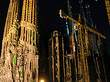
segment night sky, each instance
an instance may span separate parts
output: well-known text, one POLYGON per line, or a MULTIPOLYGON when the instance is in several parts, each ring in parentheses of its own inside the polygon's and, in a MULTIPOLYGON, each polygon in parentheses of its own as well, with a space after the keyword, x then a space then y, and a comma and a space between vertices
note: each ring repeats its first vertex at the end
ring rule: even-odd
MULTIPOLYGON (((47 1, 43 0, 39 0, 39 11, 41 20, 41 24, 43 25, 41 28, 43 32, 43 30, 47 31, 47 33, 54 29, 58 29, 59 30, 64 31, 65 27, 65 20, 60 18, 58 13, 60 8, 61 9, 66 13, 67 13, 67 1, 65 0, 45 0, 47 1)), ((90 3, 91 8, 90 6, 91 15, 94 25, 96 25, 99 32, 100 32, 107 37, 107 41, 108 51, 110 53, 109 51, 110 47, 110 28, 108 23, 106 9, 105 5, 104 0, 96 0, 98 1, 92 0, 84 0, 84 4, 83 2, 84 5, 88 3, 89 5, 90 3)), ((74 17, 76 16, 73 14, 78 14, 79 12, 79 7, 78 0, 70 0, 70 5, 71 3, 73 16, 74 17)), ((45 33, 44 36, 46 36, 45 33)))
MULTIPOLYGON (((48 48, 47 47, 48 43, 48 39, 50 35, 51 31, 56 29, 62 32, 65 30, 65 20, 60 18, 59 14, 58 14, 60 9, 62 9, 66 14, 67 12, 67 1, 65 0, 38 0, 39 12, 39 16, 40 32, 41 38, 40 42, 41 46, 41 50, 43 50, 42 54, 39 55, 43 55, 44 58, 43 59, 46 57, 48 48)), ((90 6, 91 16, 94 23, 94 25, 96 25, 99 32, 100 32, 107 37, 107 41, 105 42, 107 46, 107 50, 109 53, 110 55, 110 28, 108 23, 106 9, 105 5, 104 0, 84 0, 84 6, 86 3, 90 4, 91 8, 90 6)), ((0 47, 3 45, 1 45, 2 43, 2 39, 4 28, 6 18, 9 2, 9 0, 1 0, 0 5, 0 47)), ((78 0, 70 0, 70 5, 71 3, 72 9, 73 17, 75 17, 74 14, 79 14, 79 7, 78 0)), ((47 60, 41 60, 41 61, 45 62, 47 60)))

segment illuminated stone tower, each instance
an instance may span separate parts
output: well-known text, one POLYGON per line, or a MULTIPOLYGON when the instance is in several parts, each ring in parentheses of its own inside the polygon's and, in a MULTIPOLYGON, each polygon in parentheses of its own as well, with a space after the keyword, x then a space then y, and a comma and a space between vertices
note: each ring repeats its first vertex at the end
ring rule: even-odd
POLYGON ((64 63, 65 65, 64 60, 64 44, 63 39, 61 35, 61 33, 60 33, 56 30, 54 31, 53 32, 50 39, 49 40, 48 46, 49 50, 49 73, 50 79, 49 77, 50 81, 51 82, 64 82, 65 74, 65 67, 64 63))
POLYGON ((2 58, 3 58, 4 60, 7 49, 8 39, 7 40, 8 36, 9 30, 10 29, 15 18, 16 14, 18 14, 18 10, 19 4, 18 0, 10 0, 9 8, 8 9, 7 16, 4 29, 4 33, 2 43, 1 57, 2 58))
MULTIPOLYGON (((6 82, 8 81, 13 82, 38 82, 38 63, 39 55, 38 57, 39 52, 38 51, 39 37, 37 19, 37 0, 23 0, 22 10, 22 14, 21 15, 20 13, 20 8, 19 4, 20 0, 10 0, 9 8, 8 11, 5 26, 3 39, 2 44, 1 56, 2 64, 2 68, 0 68, 4 70, 4 73, 1 73, 0 77, 1 79, 2 80, 9 76, 10 76, 7 80, 6 82), (21 18, 20 19, 20 14, 21 16, 21 18), (3 75, 4 74, 6 75, 3 75)), ((22 0, 21 1, 22 3, 22 0)))
POLYGON ((109 24, 110 26, 110 0, 104 0, 105 2, 105 4, 107 12, 109 24))
POLYGON ((21 56, 23 53, 24 60, 24 67, 21 67, 22 71, 24 68, 24 82, 30 81, 28 82, 35 80, 37 82, 38 82, 38 46, 39 36, 38 32, 37 19, 37 0, 23 0, 22 15, 20 26, 21 32, 19 41, 20 41, 19 47, 22 52, 21 54, 20 52, 21 56))

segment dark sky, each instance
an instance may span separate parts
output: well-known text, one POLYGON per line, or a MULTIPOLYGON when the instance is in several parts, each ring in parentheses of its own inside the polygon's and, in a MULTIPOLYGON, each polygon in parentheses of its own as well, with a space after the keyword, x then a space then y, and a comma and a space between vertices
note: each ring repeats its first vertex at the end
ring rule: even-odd
MULTIPOLYGON (((67 13, 67 5, 66 0, 38 0, 39 10, 39 14, 40 18, 39 20, 41 25, 41 29, 42 35, 41 35, 45 40, 48 36, 48 35, 52 30, 57 29, 63 31, 65 28, 65 24, 63 23, 65 23, 64 19, 62 19, 60 18, 58 13, 59 11, 59 9, 61 9, 65 12, 67 13)), ((107 40, 109 44, 107 45, 110 45, 110 38, 109 40, 110 36, 110 29, 107 19, 107 15, 105 7, 104 0, 96 0, 98 1, 92 0, 84 0, 84 4, 89 3, 91 7, 90 8, 92 17, 94 24, 96 24, 97 27, 99 31, 107 37, 107 40)), ((0 38, 1 36, 0 41, 0 45, 1 47, 3 33, 3 29, 5 24, 5 20, 8 8, 9 2, 9 0, 1 0, 0 5, 0 38)), ((79 13, 79 9, 78 0, 70 0, 70 3, 72 7, 72 10, 73 14, 77 14, 79 13)), ((45 42, 44 43, 45 45, 45 42)))
MULTIPOLYGON (((58 13, 59 11, 59 9, 61 9, 65 12, 67 13, 67 0, 39 0, 39 8, 40 16, 42 24, 42 30, 46 30, 43 32, 45 33, 43 37, 46 37, 46 34, 49 32, 51 31, 49 30, 58 29, 62 31, 65 29, 65 20, 60 18, 58 13)), ((107 41, 108 51, 110 53, 109 51, 110 47, 110 28, 108 23, 106 9, 105 5, 104 0, 96 0, 98 1, 92 0, 82 0, 85 2, 83 3, 84 5, 88 3, 89 5, 90 3, 90 6, 91 16, 94 23, 94 25, 96 25, 99 32, 100 32, 107 37, 107 41)), ((70 3, 72 7, 72 12, 73 14, 78 14, 79 12, 79 7, 78 0, 70 0, 70 3)), ((72 16, 75 17, 74 15, 72 16)))

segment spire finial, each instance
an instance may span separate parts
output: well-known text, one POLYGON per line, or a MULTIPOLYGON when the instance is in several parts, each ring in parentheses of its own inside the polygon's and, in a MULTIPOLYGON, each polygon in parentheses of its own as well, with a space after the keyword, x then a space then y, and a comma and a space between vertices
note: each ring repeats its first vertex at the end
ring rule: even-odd
POLYGON ((12 1, 13 0, 10 0, 10 4, 12 1))

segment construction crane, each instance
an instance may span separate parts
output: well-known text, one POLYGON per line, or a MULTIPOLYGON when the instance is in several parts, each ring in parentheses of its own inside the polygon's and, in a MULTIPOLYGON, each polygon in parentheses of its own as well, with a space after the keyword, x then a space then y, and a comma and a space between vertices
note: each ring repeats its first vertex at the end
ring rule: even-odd
MULTIPOLYGON (((74 22, 74 23, 76 23, 78 26, 81 26, 83 28, 87 30, 94 33, 95 34, 101 37, 101 38, 106 39, 106 37, 100 33, 87 26, 87 29, 86 26, 81 24, 80 22, 79 22, 64 13, 60 8, 59 13, 61 18, 66 18, 74 22)), ((79 28, 80 28, 80 27, 79 28)))
MULTIPOLYGON (((86 30, 83 28, 78 28, 83 26, 79 26, 76 24, 77 28, 78 26, 77 31, 77 37, 78 35, 77 49, 78 47, 77 52, 77 56, 79 56, 78 65, 78 70, 79 68, 78 72, 80 73, 78 73, 80 77, 79 76, 79 81, 84 82, 90 82, 90 79, 88 65, 87 57, 88 51, 88 30, 86 30)), ((78 22, 79 22, 85 25, 86 29, 87 27, 87 23, 85 13, 83 7, 83 0, 79 0, 80 10, 79 19, 78 17, 78 22), (84 19, 82 21, 81 17, 82 15, 84 19)))
MULTIPOLYGON (((76 30, 73 29, 75 29, 74 26, 74 22, 70 20, 69 20, 66 18, 65 17, 66 23, 67 33, 68 37, 67 35, 69 42, 69 46, 71 54, 68 54, 68 51, 66 54, 66 60, 69 60, 67 61, 66 61, 67 69, 65 70, 67 70, 66 74, 66 78, 68 78, 71 78, 67 80, 67 79, 66 80, 66 81, 71 82, 73 82, 74 79, 78 80, 77 79, 77 70, 76 66, 77 68, 76 63, 75 50, 75 41, 77 42, 76 30), (75 70, 74 74, 71 69, 74 68, 75 70), (75 77, 71 75, 75 74, 76 78, 73 78, 75 77), (72 56, 73 56, 73 58, 69 57, 72 56), (72 62, 70 62, 71 60, 72 62), (74 34, 73 35, 73 33, 74 33, 74 34), (76 40, 74 40, 74 39, 75 39, 76 40), (68 63, 68 61, 69 61, 69 62, 68 63), (73 61, 74 61, 75 62, 73 62, 73 61), (75 65, 75 66, 74 67, 74 65, 75 65)), ((67 0, 67 4, 68 12, 69 16, 72 17, 72 11, 71 13, 72 6, 70 4, 70 0, 67 0)))
POLYGON ((88 65, 87 56, 87 51, 85 45, 85 33, 86 31, 84 30, 87 30, 99 36, 99 37, 103 37, 101 38, 106 39, 106 37, 100 33, 89 27, 84 24, 84 25, 80 23, 81 18, 80 17, 79 15, 79 21, 74 20, 73 18, 67 15, 61 10, 59 12, 61 18, 65 18, 69 19, 69 20, 74 22, 74 25, 78 26, 77 27, 77 38, 78 36, 77 46, 78 46, 77 51, 78 53, 77 54, 77 58, 78 64, 77 62, 78 66, 77 64, 78 68, 77 67, 78 71, 78 75, 79 74, 77 78, 79 81, 84 82, 90 82, 89 73, 88 65))

